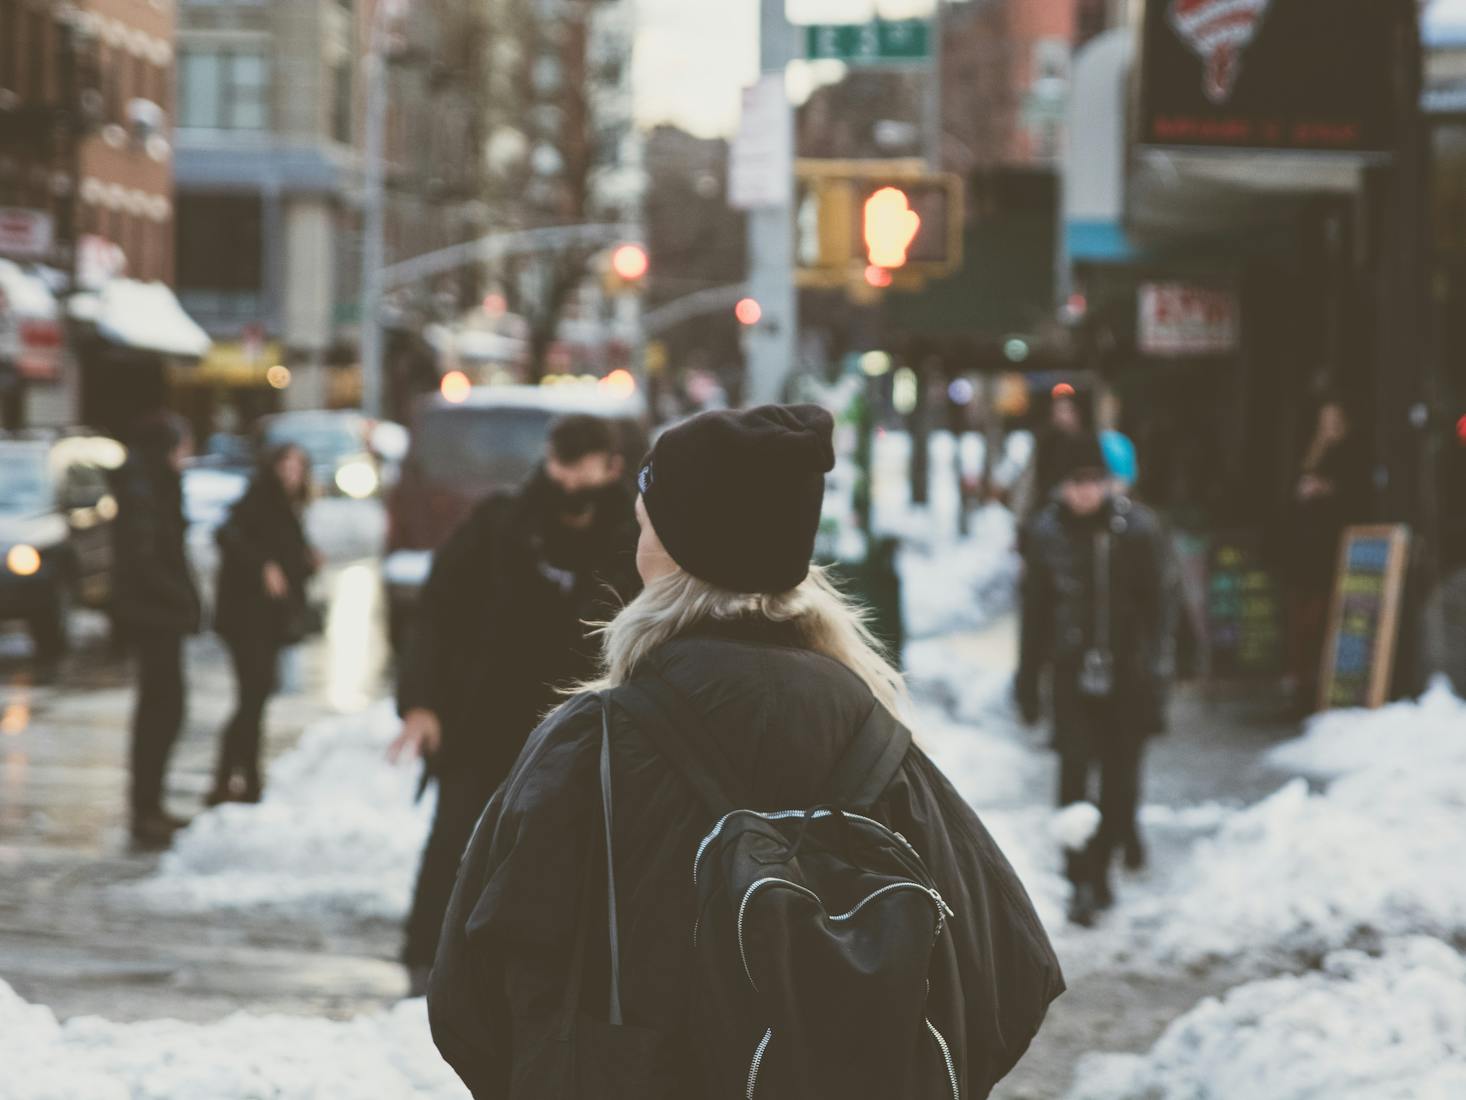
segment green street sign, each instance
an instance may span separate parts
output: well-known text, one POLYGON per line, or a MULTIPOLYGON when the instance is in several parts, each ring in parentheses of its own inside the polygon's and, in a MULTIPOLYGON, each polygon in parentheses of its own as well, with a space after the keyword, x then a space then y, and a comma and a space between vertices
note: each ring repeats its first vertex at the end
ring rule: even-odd
POLYGON ((813 60, 838 60, 854 65, 896 64, 923 61, 930 57, 931 43, 929 23, 923 19, 892 21, 878 20, 862 24, 827 24, 806 26, 806 59, 813 60))

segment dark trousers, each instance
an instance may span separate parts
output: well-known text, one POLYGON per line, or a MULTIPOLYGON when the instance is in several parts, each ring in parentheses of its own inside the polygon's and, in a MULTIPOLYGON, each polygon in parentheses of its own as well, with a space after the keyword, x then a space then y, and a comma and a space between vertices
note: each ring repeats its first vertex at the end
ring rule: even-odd
POLYGON ((402 959, 408 967, 430 966, 434 960, 443 923, 454 886, 459 864, 481 814, 493 792, 482 779, 471 775, 451 774, 437 778, 438 799, 433 826, 423 854, 412 908, 408 918, 402 959))
POLYGON ((164 779, 171 753, 181 730, 184 714, 184 685, 182 661, 183 636, 173 631, 138 629, 133 635, 138 665, 138 688, 133 719, 131 750, 131 810, 135 820, 161 811, 164 779))
POLYGON ((1071 880, 1106 878, 1116 850, 1137 836, 1142 762, 1145 736, 1135 733, 1123 719, 1122 709, 1114 700, 1077 697, 1069 700, 1070 726, 1058 739, 1060 758, 1058 801, 1060 808, 1082 801, 1094 802, 1101 812, 1101 824, 1084 852, 1070 857, 1069 872, 1071 880), (1097 781, 1098 796, 1093 792, 1097 781))
POLYGON ((226 640, 237 683, 237 700, 235 712, 223 732, 217 777, 223 783, 236 774, 242 775, 247 784, 258 786, 260 781, 260 757, 263 713, 268 700, 275 690, 280 647, 272 641, 255 638, 232 638, 226 640))

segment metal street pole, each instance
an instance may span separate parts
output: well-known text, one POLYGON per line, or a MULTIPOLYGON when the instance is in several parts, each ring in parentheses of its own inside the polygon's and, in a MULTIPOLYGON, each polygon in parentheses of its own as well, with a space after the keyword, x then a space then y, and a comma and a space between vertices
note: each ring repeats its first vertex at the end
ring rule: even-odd
POLYGON ((385 246, 385 216, 384 155, 386 108, 386 65, 384 56, 388 23, 404 6, 400 0, 379 0, 375 8, 364 72, 366 82, 364 124, 362 237, 359 312, 359 352, 362 386, 362 410, 368 417, 379 418, 384 415, 383 340, 380 312, 385 246))
POLYGON ((931 171, 941 171, 943 162, 943 57, 944 21, 946 0, 933 0, 933 9, 930 22, 929 47, 931 51, 930 66, 927 84, 925 110, 925 157, 931 171))
MULTIPOLYGON (((745 389, 746 404, 780 402, 795 362, 798 336, 798 305, 794 279, 794 258, 792 182, 782 203, 752 209, 747 217, 750 264, 749 291, 762 307, 762 320, 746 334, 747 383, 745 389)), ((785 9, 786 0, 760 0, 760 73, 782 77, 795 57, 796 38, 785 9)), ((781 124, 786 128, 787 140, 793 143, 793 109, 785 97, 781 124)))

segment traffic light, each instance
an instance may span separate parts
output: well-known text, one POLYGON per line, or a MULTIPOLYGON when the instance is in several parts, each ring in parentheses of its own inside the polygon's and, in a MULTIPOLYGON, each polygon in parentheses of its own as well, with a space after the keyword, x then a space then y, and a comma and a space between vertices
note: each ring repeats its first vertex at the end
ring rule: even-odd
POLYGON ((911 207, 909 197, 905 191, 893 186, 885 186, 876 190, 865 201, 863 207, 863 240, 871 266, 888 269, 900 268, 907 263, 909 249, 920 232, 923 221, 920 215, 911 207))
POLYGON ((611 252, 606 268, 604 284, 607 294, 629 293, 639 290, 649 270, 649 256, 645 247, 636 243, 623 243, 611 252))
POLYGON ((796 278, 798 285, 822 287, 914 288, 928 278, 949 275, 961 265, 964 194, 960 176, 930 172, 922 161, 879 161, 798 160, 795 167, 800 196, 796 205, 799 267, 796 278))

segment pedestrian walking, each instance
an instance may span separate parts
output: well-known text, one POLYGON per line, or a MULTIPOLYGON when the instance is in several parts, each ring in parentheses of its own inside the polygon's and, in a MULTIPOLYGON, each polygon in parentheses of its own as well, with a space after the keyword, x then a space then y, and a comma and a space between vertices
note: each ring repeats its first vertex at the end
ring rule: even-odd
POLYGON ((306 540, 301 517, 311 492, 308 454, 297 445, 288 444, 266 451, 249 486, 216 534, 220 560, 214 628, 227 645, 236 681, 236 709, 222 733, 213 787, 205 799, 210 806, 229 801, 259 802, 263 788, 260 760, 264 710, 276 687, 281 649, 302 640, 310 631, 311 610, 307 599, 307 582, 318 566, 318 557, 306 540))
POLYGON ((1093 434, 1071 438, 1057 453, 1060 475, 1057 497, 1029 525, 1023 601, 1033 617, 1023 639, 1016 685, 1017 700, 1025 720, 1035 724, 1041 716, 1040 678, 1052 670, 1053 742, 1061 760, 1057 803, 1062 807, 1088 801, 1099 804, 1101 824, 1085 846, 1068 854, 1066 871, 1073 887, 1070 917, 1084 925, 1113 903, 1111 868, 1116 851, 1123 849, 1127 866, 1138 869, 1146 862, 1137 822, 1143 751, 1148 737, 1164 731, 1170 664, 1168 599, 1170 558, 1159 520, 1149 510, 1114 492, 1101 444, 1093 434))
POLYGON ((185 822, 165 812, 163 801, 165 778, 171 753, 182 727, 185 711, 183 644, 185 637, 198 631, 201 621, 201 605, 185 548, 186 524, 182 508, 181 470, 192 450, 192 437, 185 422, 162 412, 141 422, 129 435, 129 457, 112 477, 118 509, 114 530, 113 618, 137 655, 138 687, 131 734, 130 785, 131 835, 140 846, 163 847, 185 822))
POLYGON ((1289 593, 1289 652, 1297 712, 1304 717, 1318 709, 1319 681, 1329 604, 1337 571, 1341 537, 1348 524, 1361 520, 1367 506, 1368 480, 1367 457, 1353 430, 1343 403, 1329 398, 1321 404, 1312 438, 1301 462, 1294 493, 1285 554, 1289 593))
POLYGON ((602 633, 602 673, 539 726, 478 826, 460 872, 427 996, 434 1040, 476 1097, 710 1098, 981 1097, 1018 1061, 1063 985, 1058 963, 1020 883, 979 820, 894 716, 908 709, 904 687, 851 604, 810 562, 833 453, 831 416, 812 406, 706 413, 664 432, 640 474, 638 569, 647 587, 602 633))
POLYGON ((545 461, 522 488, 484 500, 437 552, 399 672, 398 705, 403 727, 390 756, 422 756, 437 787, 436 817, 424 852, 402 954, 415 990, 421 992, 432 963, 459 859, 488 798, 504 779, 530 732, 560 697, 557 690, 589 676, 595 665, 593 624, 606 621, 640 588, 635 568, 636 527, 614 425, 603 418, 573 414, 551 425, 545 461))

